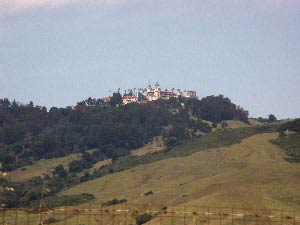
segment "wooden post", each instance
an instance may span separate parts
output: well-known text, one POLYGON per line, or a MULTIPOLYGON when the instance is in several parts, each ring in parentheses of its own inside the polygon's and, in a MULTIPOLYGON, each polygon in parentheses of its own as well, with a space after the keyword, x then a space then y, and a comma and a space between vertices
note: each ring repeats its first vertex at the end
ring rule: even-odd
POLYGON ((222 208, 220 206, 220 210, 219 214, 220 218, 218 219, 220 219, 220 223, 218 224, 222 225, 222 208))
POLYGON ((208 221, 208 225, 210 225, 210 208, 208 208, 208 216, 207 217, 208 221))
POLYGON ((103 209, 101 209, 100 220, 100 224, 102 225, 103 217, 103 209))
POLYGON ((243 225, 246 225, 246 210, 244 209, 243 221, 243 225))
POLYGON ((76 216, 76 225, 79 225, 79 219, 80 209, 78 209, 76 216))
POLYGON ((54 220, 55 218, 55 208, 51 209, 53 210, 52 212, 52 216, 54 220))
POLYGON ((30 225, 30 220, 29 219, 30 215, 30 211, 27 211, 27 225, 30 225))
POLYGON ((67 209, 65 206, 64 211, 64 225, 68 224, 67 223, 67 209))
POLYGON ((89 205, 88 214, 88 225, 90 225, 91 209, 91 205, 89 205))
POLYGON ((172 221, 172 225, 174 225, 174 207, 173 205, 172 211, 172 215, 171 219, 172 221))
POLYGON ((186 225, 186 216, 185 218, 186 209, 184 205, 183 209, 184 219, 183 217, 184 221, 184 225, 186 225))
POLYGON ((112 217, 112 224, 114 225, 115 220, 114 216, 115 218, 115 213, 114 215, 115 209, 115 205, 113 205, 113 207, 112 214, 113 212, 112 217))
POLYGON ((125 209, 124 218, 125 216, 124 220, 124 224, 127 225, 127 203, 124 204, 125 209))
POLYGON ((19 224, 18 223, 18 208, 16 208, 16 212, 15 221, 15 225, 19 224))
POLYGON ((2 220, 3 224, 5 224, 5 219, 6 211, 5 213, 6 209, 4 208, 3 207, 2 220))
POLYGON ((234 225, 234 211, 233 207, 231 211, 232 219, 232 225, 234 225))

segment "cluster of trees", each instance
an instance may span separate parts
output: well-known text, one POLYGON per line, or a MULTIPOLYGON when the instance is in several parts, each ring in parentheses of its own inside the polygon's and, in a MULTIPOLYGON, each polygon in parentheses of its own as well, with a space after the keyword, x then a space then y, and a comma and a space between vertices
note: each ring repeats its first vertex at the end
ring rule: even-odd
POLYGON ((268 122, 273 122, 277 121, 277 119, 275 115, 273 114, 269 114, 267 118, 258 117, 257 119, 258 121, 263 123, 268 122))
POLYGON ((279 131, 280 132, 288 131, 292 131, 295 132, 300 133, 300 119, 295 119, 295 120, 285 123, 284 124, 280 126, 279 131))
POLYGON ((20 207, 32 207, 37 208, 42 201, 46 202, 47 207, 51 207, 68 206, 80 204, 93 200, 95 197, 91 194, 85 193, 78 195, 70 195, 66 196, 62 195, 57 196, 56 194, 62 190, 83 182, 84 178, 86 178, 86 174, 81 177, 75 174, 69 172, 65 169, 63 165, 58 165, 51 173, 46 175, 43 177, 34 177, 22 183, 14 183, 10 182, 3 178, 0 178, 0 182, 4 185, 11 188, 5 188, 0 189, 0 203, 6 205, 4 206, 9 208, 20 207))
POLYGON ((241 107, 236 105, 228 98, 223 96, 224 95, 215 96, 211 95, 201 99, 200 101, 196 99, 189 99, 186 101, 186 105, 190 108, 192 113, 202 119, 205 120, 213 122, 218 123, 225 120, 234 120, 234 119, 242 121, 248 123, 248 119, 249 113, 241 107))
POLYGON ((77 172, 90 167, 97 160, 109 158, 116 159, 129 154, 130 150, 139 148, 156 136, 161 135, 165 138, 167 146, 172 146, 195 135, 197 131, 207 133, 211 131, 209 124, 202 121, 202 119, 214 122, 219 122, 223 120, 237 119, 248 122, 248 112, 237 106, 223 96, 209 96, 200 100, 182 98, 156 101, 145 104, 129 104, 124 106, 120 105, 122 99, 120 93, 116 92, 112 96, 110 104, 104 104, 102 100, 90 98, 78 103, 75 107, 58 108, 54 106, 48 110, 44 107, 36 106, 31 102, 27 105, 9 101, 8 99, 0 99, 0 161, 5 170, 11 170, 30 163, 41 158, 52 158, 64 156, 74 152, 83 152, 83 158, 70 164, 70 172, 77 172), (87 149, 97 149, 90 155, 85 153, 87 149))

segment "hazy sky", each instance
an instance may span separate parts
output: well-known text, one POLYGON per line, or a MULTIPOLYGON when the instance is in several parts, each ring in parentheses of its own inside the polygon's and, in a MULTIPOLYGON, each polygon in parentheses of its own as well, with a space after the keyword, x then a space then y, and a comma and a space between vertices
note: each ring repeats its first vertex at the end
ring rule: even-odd
POLYGON ((200 97, 222 94, 229 97, 236 103, 249 110, 251 116, 265 116, 272 112, 280 118, 300 117, 300 0, 169 0, 0 0, 0 97, 5 97, 26 103, 32 100, 35 104, 48 106, 62 106, 71 105, 90 96, 97 98, 109 95, 111 90, 145 87, 149 81, 159 81, 163 88, 195 89, 200 97))

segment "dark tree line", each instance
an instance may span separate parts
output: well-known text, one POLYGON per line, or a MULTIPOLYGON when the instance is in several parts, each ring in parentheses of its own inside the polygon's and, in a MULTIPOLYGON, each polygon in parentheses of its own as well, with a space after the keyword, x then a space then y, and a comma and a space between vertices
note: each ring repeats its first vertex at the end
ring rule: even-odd
POLYGON ((248 123, 248 117, 249 113, 241 107, 236 105, 228 98, 223 96, 224 95, 215 96, 211 95, 201 99, 200 101, 196 99, 191 99, 187 100, 186 105, 190 108, 192 113, 202 119, 205 120, 213 122, 218 123, 225 120, 232 120, 234 119, 242 121, 248 123))
MULTIPOLYGON (((92 158, 97 160, 109 158, 115 159, 129 154, 130 150, 139 148, 156 136, 163 135, 167 140, 166 144, 170 146, 192 137, 197 131, 207 133, 211 131, 211 127, 201 119, 216 122, 224 120, 237 119, 247 122, 248 112, 232 103, 229 99, 222 96, 209 96, 200 100, 183 98, 157 101, 144 104, 135 104, 121 105, 121 96, 118 92, 113 94, 110 104, 105 103, 100 99, 89 98, 79 103, 74 107, 59 108, 53 107, 48 110, 44 107, 35 106, 31 101, 28 105, 11 102, 7 99, 0 99, 0 161, 5 170, 10 170, 25 165, 42 158, 52 158, 64 156, 74 152, 84 153, 87 149, 97 149, 92 153, 92 158)), ((84 157, 80 162, 74 162, 71 166, 75 172, 91 166, 93 162, 84 157)))

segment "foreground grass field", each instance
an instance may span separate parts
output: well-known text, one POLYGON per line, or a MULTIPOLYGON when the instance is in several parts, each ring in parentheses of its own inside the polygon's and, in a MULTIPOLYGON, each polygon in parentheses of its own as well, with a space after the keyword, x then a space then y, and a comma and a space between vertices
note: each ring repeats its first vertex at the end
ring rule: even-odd
POLYGON ((266 133, 257 135, 244 139, 241 143, 226 147, 201 151, 192 155, 184 157, 172 158, 152 163, 139 166, 128 170, 113 174, 84 183, 63 192, 63 194, 80 194, 86 192, 96 195, 96 199, 92 204, 96 207, 109 200, 114 198, 125 199, 132 203, 147 203, 164 205, 168 206, 195 205, 227 206, 253 208, 269 208, 292 209, 300 209, 300 164, 293 164, 289 163, 284 159, 285 155, 284 151, 269 142, 269 140, 277 138, 277 133, 266 133), (142 193, 153 191, 153 194, 146 196, 142 193))

